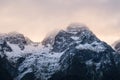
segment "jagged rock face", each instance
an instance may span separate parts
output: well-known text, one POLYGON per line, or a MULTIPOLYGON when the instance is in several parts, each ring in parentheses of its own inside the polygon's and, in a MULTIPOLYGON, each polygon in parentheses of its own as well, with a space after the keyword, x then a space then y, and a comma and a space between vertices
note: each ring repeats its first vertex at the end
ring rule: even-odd
POLYGON ((67 31, 62 31, 56 36, 55 41, 56 41, 53 47, 53 51, 60 52, 64 51, 63 55, 61 57, 59 62, 60 66, 61 67, 59 71, 54 74, 49 80, 119 80, 120 78, 119 66, 119 62, 120 62, 118 58, 120 58, 120 55, 115 52, 111 47, 104 42, 100 41, 88 28, 84 27, 79 28, 79 25, 77 28, 72 25, 74 27, 68 27, 67 31), (117 74, 112 74, 115 73, 117 74), (75 38, 72 38, 73 37, 75 38))
POLYGON ((68 46, 73 44, 74 43, 79 44, 83 44, 88 43, 88 44, 93 42, 94 41, 101 41, 86 27, 79 27, 79 25, 75 26, 77 25, 72 25, 68 26, 68 27, 66 31, 62 30, 56 35, 53 47, 53 51, 57 52, 61 52, 68 48, 68 46))
POLYGON ((12 57, 12 55, 15 55, 16 54, 17 56, 17 53, 13 54, 15 49, 13 51, 13 48, 16 48, 10 45, 15 45, 17 48, 17 46, 21 49, 19 50, 23 50, 25 46, 26 44, 27 46, 27 41, 26 41, 24 36, 22 34, 16 33, 10 33, 8 34, 1 34, 0 37, 0 64, 1 70, 0 68, 1 73, 0 71, 1 77, 0 75, 0 80, 13 80, 13 77, 14 79, 17 75, 18 77, 18 67, 21 62, 22 64, 22 62, 24 59, 24 57, 17 57, 19 58, 15 57, 12 57), (14 59, 17 58, 16 62, 12 61, 12 59, 14 59), (11 55, 11 61, 10 59, 9 59, 9 55, 11 55))
POLYGON ((104 42, 100 41, 88 28, 82 25, 76 24, 71 24, 66 30, 62 30, 53 36, 51 36, 46 39, 41 43, 43 44, 38 44, 35 47, 36 44, 27 44, 24 37, 19 35, 13 36, 8 39, 4 40, 3 38, 3 43, 0 43, 1 50, 0 52, 5 56, 0 59, 2 62, 0 65, 0 67, 5 68, 2 70, 6 70, 8 71, 4 74, 7 76, 12 77, 12 79, 17 80, 120 80, 120 54, 118 54, 108 45, 104 42), (20 47, 16 46, 16 44, 24 44, 24 49, 22 50, 21 51, 20 47))
POLYGON ((104 51, 100 52, 93 51, 88 49, 84 49, 80 50, 81 49, 77 49, 76 50, 75 45, 72 49, 68 50, 61 56, 60 63, 61 68, 60 71, 59 71, 53 75, 53 76, 50 80, 119 80, 120 78, 118 75, 120 75, 118 69, 119 71, 119 67, 116 64, 115 59, 114 61, 114 56, 113 54, 114 50, 112 50, 108 45, 104 51), (117 74, 112 74, 115 73, 117 74), (116 78, 117 76, 117 79, 116 78))
POLYGON ((9 43, 18 45, 21 49, 22 51, 24 49, 24 45, 26 45, 30 43, 31 42, 28 38, 24 37, 24 35, 16 32, 12 32, 10 33, 1 35, 0 38, 1 39, 5 40, 6 42, 10 42, 9 43))
POLYGON ((26 40, 25 42, 25 38, 22 34, 16 33, 10 33, 6 35, 9 35, 5 37, 5 40, 8 41, 13 44, 21 44, 19 43, 23 44, 27 44, 26 40))
POLYGON ((0 80, 13 80, 13 77, 17 76, 17 72, 16 74, 17 70, 17 69, 12 66, 11 63, 7 60, 7 56, 4 54, 7 52, 12 52, 12 50, 10 46, 8 45, 6 41, 2 40, 0 40, 0 80))
POLYGON ((2 40, 0 40, 0 48, 1 56, 3 52, 8 51, 6 52, 11 52, 12 50, 10 46, 8 45, 6 41, 2 40))

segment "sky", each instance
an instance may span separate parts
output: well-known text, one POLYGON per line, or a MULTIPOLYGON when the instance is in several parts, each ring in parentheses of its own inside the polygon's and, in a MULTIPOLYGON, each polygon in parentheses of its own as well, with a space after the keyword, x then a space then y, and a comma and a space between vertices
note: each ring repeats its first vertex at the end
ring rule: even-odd
POLYGON ((31 40, 36 41, 42 41, 46 35, 47 35, 52 31, 56 30, 63 29, 72 23, 80 23, 84 24, 90 28, 97 36, 97 37, 106 42, 109 44, 111 44, 115 41, 120 39, 120 0, 0 0, 0 33, 6 33, 14 31, 21 33, 30 38, 31 40))

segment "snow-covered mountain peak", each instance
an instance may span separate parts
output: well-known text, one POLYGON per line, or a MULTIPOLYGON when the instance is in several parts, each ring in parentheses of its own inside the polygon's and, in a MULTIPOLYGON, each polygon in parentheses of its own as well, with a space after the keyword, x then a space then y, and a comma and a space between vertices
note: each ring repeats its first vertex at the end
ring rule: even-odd
POLYGON ((74 44, 79 45, 80 44, 84 45, 85 44, 91 44, 95 42, 96 43, 101 41, 93 34, 91 30, 85 26, 77 24, 72 24, 68 26, 66 30, 62 30, 58 32, 58 33, 55 37, 53 47, 54 51, 57 52, 58 51, 59 52, 63 51, 69 47, 70 46, 74 44))
POLYGON ((31 40, 26 37, 22 34, 17 32, 12 32, 8 33, 4 34, 5 33, 0 34, 0 39, 2 39, 9 42, 13 44, 17 44, 23 42, 21 43, 27 44, 27 41, 31 42, 29 41, 33 42, 31 40))
POLYGON ((20 47, 22 51, 24 48, 24 46, 29 44, 33 42, 28 38, 24 36, 24 35, 17 32, 9 32, 11 33, 4 34, 0 34, 0 39, 4 40, 5 41, 11 43, 9 44, 14 44, 20 47))
MULTIPOLYGON (((1 66, 5 66, 4 67, 9 73, 11 77, 15 80, 82 80, 99 80, 110 80, 112 79, 110 78, 106 78, 107 75, 111 75, 109 76, 114 75, 113 72, 117 74, 117 68, 120 67, 120 55, 118 54, 116 55, 114 50, 108 45, 100 40, 93 34, 91 30, 89 30, 86 26, 79 24, 72 24, 68 26, 66 30, 60 30, 58 33, 50 35, 46 38, 44 40, 42 43, 31 43, 31 41, 23 35, 15 32, 0 35, 0 56, 3 56, 3 58, 0 57, 0 62, 4 63, 6 64, 0 64, 0 69, 2 69, 1 66), (7 61, 5 63, 4 59, 5 60, 7 61), (28 44, 28 42, 30 43, 32 44, 28 44)), ((7 79, 2 79, 0 78, 2 80, 9 80, 7 79)), ((117 79, 113 79, 111 80, 116 80, 117 79)))
MULTIPOLYGON (((20 39, 24 38, 24 35, 16 32, 9 32, 11 33, 3 34, 5 33, 1 34, 0 35, 0 39, 3 39, 7 41, 18 39, 22 38, 20 39)), ((11 42, 12 44, 12 41, 11 42)))
POLYGON ((77 40, 81 40, 76 38, 78 37, 81 38, 83 37, 87 37, 85 38, 88 39, 92 37, 96 38, 97 41, 97 38, 90 29, 86 26, 82 24, 78 24, 74 23, 76 24, 70 24, 65 31, 66 32, 71 35, 72 35, 72 39, 77 40))

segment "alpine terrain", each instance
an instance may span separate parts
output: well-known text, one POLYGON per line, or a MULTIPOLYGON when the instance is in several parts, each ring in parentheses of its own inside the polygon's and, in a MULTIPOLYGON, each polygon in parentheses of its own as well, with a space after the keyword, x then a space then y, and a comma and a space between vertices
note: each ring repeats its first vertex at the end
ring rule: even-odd
POLYGON ((66 30, 61 30, 57 33, 53 35, 51 35, 46 38, 40 43, 32 42, 30 39, 19 33, 15 32, 10 33, 6 34, 0 34, 0 80, 120 80, 120 54, 110 46, 106 43, 97 38, 93 32, 88 29, 85 25, 77 24, 72 24, 68 26, 66 30))

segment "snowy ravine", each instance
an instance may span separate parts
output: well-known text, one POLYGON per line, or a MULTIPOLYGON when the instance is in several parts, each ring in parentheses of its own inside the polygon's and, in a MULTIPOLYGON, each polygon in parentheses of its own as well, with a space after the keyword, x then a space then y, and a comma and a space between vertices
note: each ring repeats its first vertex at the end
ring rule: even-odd
POLYGON ((0 37, 0 70, 0 80, 120 80, 120 55, 112 49, 109 45, 102 41, 97 38, 86 26, 79 24, 72 24, 68 26, 66 30, 62 30, 52 36, 48 36, 43 42, 39 43, 32 42, 29 38, 26 37, 21 34, 15 32, 13 33, 5 34, 1 34, 0 37))

